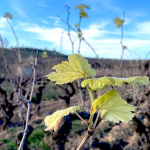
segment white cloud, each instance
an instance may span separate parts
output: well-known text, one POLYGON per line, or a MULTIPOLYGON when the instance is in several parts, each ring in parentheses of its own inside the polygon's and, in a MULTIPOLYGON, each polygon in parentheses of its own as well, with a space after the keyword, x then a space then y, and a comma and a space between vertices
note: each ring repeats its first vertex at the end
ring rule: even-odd
POLYGON ((89 27, 85 29, 81 30, 83 31, 83 36, 90 39, 97 38, 99 38, 107 36, 107 34, 121 34, 118 32, 113 32, 105 30, 104 30, 109 22, 107 21, 105 22, 104 22, 97 24, 93 24, 89 25, 89 27))
POLYGON ((149 39, 150 37, 150 21, 146 21, 148 22, 144 22, 136 23, 135 28, 131 30, 130 27, 127 32, 124 30, 124 36, 125 34, 124 38, 126 35, 131 36, 137 39, 137 38, 144 39, 149 39))
POLYGON ((0 18, 0 28, 3 28, 7 26, 8 24, 6 20, 6 18, 2 18, 4 17, 0 18))
MULTIPOLYGON (((105 28, 105 26, 95 24, 91 24, 88 28, 82 30, 85 38, 89 43, 95 50, 99 56, 101 59, 101 57, 108 58, 116 58, 120 59, 121 55, 121 53, 120 36, 117 37, 119 38, 110 38, 109 34, 113 34, 115 35, 119 34, 120 35, 120 32, 115 32, 104 30, 99 29, 100 27, 105 28)), ((33 33, 37 36, 34 36, 34 40, 38 39, 44 41, 50 42, 51 47, 55 48, 57 50, 61 49, 60 48, 61 41, 62 35, 62 31, 63 33, 63 41, 62 45, 63 53, 71 54, 72 52, 71 47, 71 43, 68 37, 68 31, 63 29, 63 28, 58 27, 50 28, 40 26, 33 24, 25 23, 21 23, 23 26, 22 30, 33 33)), ((130 51, 139 53, 140 55, 143 50, 143 55, 149 51, 150 49, 150 44, 149 40, 145 40, 132 38, 124 38, 123 41, 123 45, 126 45, 130 51)), ((82 40, 81 47, 81 54, 87 57, 96 57, 95 55, 88 45, 83 41, 82 40)), ((78 39, 76 33, 72 31, 71 33, 70 31, 71 36, 75 41, 74 45, 74 49, 75 53, 77 53, 79 44, 78 39)), ((127 58, 126 55, 125 58, 127 58)))
POLYGON ((42 20, 40 21, 46 24, 49 24, 48 21, 44 20, 42 20))
POLYGON ((54 20, 54 25, 57 26, 62 26, 62 24, 60 24, 60 18, 52 16, 47 17, 54 20))
POLYGON ((27 19, 27 18, 26 14, 21 10, 23 9, 21 9, 14 4, 13 7, 17 12, 21 17, 22 15, 22 17, 27 19))
POLYGON ((124 25, 126 25, 130 24, 132 20, 130 18, 126 17, 125 16, 125 20, 124 25))
POLYGON ((97 24, 91 24, 89 27, 89 28, 94 29, 104 29, 109 23, 109 21, 104 21, 104 22, 97 24))
POLYGON ((41 3, 39 4, 38 5, 38 6, 43 7, 50 7, 48 5, 41 3))
POLYGON ((60 20, 60 18, 52 16, 50 16, 47 18, 58 20, 60 20))
POLYGON ((101 0, 100 2, 101 6, 105 8, 114 12, 118 12, 116 13, 120 12, 119 13, 123 11, 118 7, 115 5, 115 0, 111 1, 113 0, 106 0, 108 1, 101 0))
MULTIPOLYGON (((1 17, 0 20, 0 35, 1 33, 2 37, 6 37, 9 38, 13 37, 12 34, 13 36, 12 31, 12 30, 7 21, 6 18, 1 17)), ((11 19, 10 22, 11 24, 11 19)))
POLYGON ((146 22, 143 22, 138 24, 137 27, 139 33, 144 34, 149 34, 150 36, 150 21, 146 22))
POLYGON ((137 11, 133 10, 135 11, 129 11, 128 10, 127 15, 131 17, 132 15, 133 18, 138 17, 138 18, 141 17, 145 16, 146 14, 145 10, 143 9, 138 11, 136 10, 137 11))
POLYGON ((95 11, 98 11, 99 13, 100 8, 102 8, 107 9, 116 13, 118 13, 122 12, 122 8, 121 10, 120 8, 116 6, 116 0, 111 1, 113 0, 83 0, 83 3, 89 4, 90 8, 95 11))
POLYGON ((36 25, 37 26, 27 27, 26 27, 25 31, 36 33, 38 35, 37 38, 41 40, 52 42, 56 45, 60 43, 59 40, 60 42, 61 33, 65 31, 61 28, 44 28, 43 26, 43 28, 36 25))

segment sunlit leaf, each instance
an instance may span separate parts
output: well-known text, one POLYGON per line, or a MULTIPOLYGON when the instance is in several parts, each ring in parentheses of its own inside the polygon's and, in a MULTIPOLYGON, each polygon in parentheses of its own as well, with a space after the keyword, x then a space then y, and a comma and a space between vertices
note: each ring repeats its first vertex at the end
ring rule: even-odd
POLYGON ((127 49, 127 46, 123 46, 123 50, 127 49))
POLYGON ((45 131, 52 130, 56 131, 58 128, 59 124, 61 121, 62 117, 69 115, 69 113, 75 113, 73 112, 80 109, 80 107, 78 106, 72 106, 74 107, 70 107, 68 108, 63 110, 59 110, 54 113, 51 115, 47 116, 44 120, 45 124, 47 128, 46 127, 45 131))
POLYGON ((81 18, 88 18, 88 15, 83 11, 82 10, 79 14, 83 17, 81 18))
POLYGON ((42 58, 47 58, 48 56, 46 51, 45 50, 42 54, 42 58))
POLYGON ((75 25, 75 27, 76 29, 79 25, 77 22, 75 25))
POLYGON ((7 18, 12 19, 12 15, 11 14, 6 12, 4 16, 4 18, 5 18, 9 17, 7 18))
POLYGON ((146 76, 140 76, 138 77, 133 77, 125 78, 109 77, 96 78, 88 79, 84 80, 81 84, 82 87, 85 87, 88 83, 89 85, 89 86, 92 90, 103 89, 103 87, 110 85, 112 85, 114 88, 114 86, 118 86, 121 87, 124 82, 131 84, 133 87, 138 84, 141 85, 147 85, 149 82, 149 78, 146 76))
POLYGON ((78 38, 81 38, 82 37, 82 33, 79 33, 78 36, 78 38))
POLYGON ((148 85, 149 83, 149 77, 145 76, 142 76, 138 77, 129 77, 128 79, 132 82, 134 82, 140 85, 148 85))
POLYGON ((121 18, 116 17, 114 20, 114 24, 115 23, 117 28, 119 28, 124 22, 124 20, 119 19, 121 18))
POLYGON ((64 61, 60 64, 54 66, 53 69, 57 70, 55 71, 57 72, 53 72, 45 76, 50 80, 52 81, 56 81, 56 84, 62 84, 72 82, 77 79, 82 78, 89 76, 95 76, 96 74, 95 70, 91 69, 90 70, 91 66, 92 65, 88 64, 88 60, 83 58, 81 55, 77 54, 72 54, 74 55, 69 55, 68 58, 69 61, 64 61))
POLYGON ((84 4, 80 4, 82 5, 78 5, 74 8, 76 9, 80 9, 83 10, 84 8, 89 9, 90 9, 90 7, 84 4))
POLYGON ((114 90, 111 90, 100 97, 93 102, 91 112, 93 114, 95 113, 97 109, 101 111, 101 117, 102 119, 112 121, 116 123, 119 123, 119 121, 126 122, 130 121, 135 115, 136 114, 131 112, 131 111, 135 111, 136 107, 129 104, 121 98, 119 94, 114 90))

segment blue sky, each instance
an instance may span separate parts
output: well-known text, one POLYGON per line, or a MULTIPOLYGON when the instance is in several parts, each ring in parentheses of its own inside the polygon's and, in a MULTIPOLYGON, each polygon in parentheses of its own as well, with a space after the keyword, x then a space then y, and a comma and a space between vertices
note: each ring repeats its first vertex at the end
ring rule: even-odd
MULTIPOLYGON (((0 11, 0 33, 3 38, 7 38, 9 42, 9 47, 16 46, 16 42, 13 34, 10 27, 7 22, 3 16, 7 11, 13 15, 13 19, 11 21, 16 33, 19 40, 19 45, 26 47, 33 47, 41 49, 48 48, 46 49, 52 50, 54 49, 59 52, 66 54, 72 54, 71 44, 68 37, 68 27, 56 16, 58 15, 62 17, 65 21, 67 18, 67 12, 65 6, 66 5, 70 6, 70 25, 73 27, 79 20, 79 10, 75 10, 75 6, 81 4, 85 4, 91 7, 86 11, 89 17, 90 18, 83 18, 81 22, 81 27, 83 35, 88 42, 95 50, 99 56, 99 58, 115 58, 119 59, 121 55, 121 44, 120 46, 121 29, 115 27, 113 20, 116 16, 122 19, 124 10, 125 16, 124 32, 123 45, 125 45, 129 48, 125 52, 124 59, 144 59, 150 50, 150 10, 149 8, 150 4, 150 0, 85 0, 75 0, 23 0, 1 0, 0 11)), ((88 57, 95 57, 95 55, 89 47, 83 42, 81 44, 81 55, 88 57)), ((77 53, 79 44, 77 36, 75 32, 71 30, 71 36, 75 43, 75 53, 77 53)), ((146 57, 150 59, 150 56, 146 57)))

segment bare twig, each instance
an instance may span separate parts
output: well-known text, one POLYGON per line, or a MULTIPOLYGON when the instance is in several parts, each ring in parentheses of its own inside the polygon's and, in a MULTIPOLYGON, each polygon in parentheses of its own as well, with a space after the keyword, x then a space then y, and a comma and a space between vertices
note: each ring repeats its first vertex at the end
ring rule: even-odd
POLYGON ((79 17, 79 22, 78 31, 81 32, 81 33, 79 33, 81 36, 81 37, 79 36, 78 35, 79 41, 78 53, 80 54, 80 51, 82 38, 82 31, 80 29, 81 22, 82 16, 79 17))
POLYGON ((87 125, 87 122, 75 111, 74 111, 77 116, 87 125))
MULTIPOLYGON (((121 72, 121 76, 122 76, 122 72, 123 58, 125 48, 124 50, 123 45, 123 23, 121 26, 121 39, 120 43, 122 48, 121 61, 120 68, 121 72)), ((123 20, 124 22, 124 18, 125 12, 123 12, 123 20)))
MULTIPOLYGON (((98 58, 99 58, 98 55, 94 49, 95 48, 91 48, 93 47, 87 42, 83 36, 81 37, 84 42, 89 46, 96 56, 98 58)), ((67 23, 69 22, 67 22, 58 15, 57 15, 68 27, 69 25, 71 30, 72 29, 75 33, 76 32, 78 36, 78 31, 76 31, 72 26, 71 28, 70 24, 67 23)))
POLYGON ((1 34, 0 37, 2 49, 2 53, 5 64, 6 69, 8 73, 11 83, 12 86, 14 90, 17 100, 17 101, 22 100, 23 102, 27 102, 27 101, 19 97, 18 90, 15 86, 15 84, 11 75, 11 72, 8 65, 5 57, 5 53, 3 47, 3 41, 1 37, 1 34))
POLYGON ((25 99, 27 99, 27 97, 29 94, 32 81, 34 75, 34 71, 32 74, 32 76, 29 82, 29 86, 27 90, 25 95, 25 99))
POLYGON ((28 131, 28 127, 30 115, 30 112, 32 100, 33 93, 36 82, 36 69, 37 63, 38 53, 38 49, 37 51, 37 55, 35 59, 34 68, 34 70, 33 83, 32 87, 29 101, 28 102, 28 106, 26 118, 26 124, 23 137, 19 146, 18 150, 22 150, 21 149, 24 143, 24 141, 26 137, 28 131))
POLYGON ((4 115, 9 119, 9 117, 6 113, 1 106, 0 104, 0 108, 4 115))
POLYGON ((22 66, 22 61, 20 52, 18 39, 16 35, 15 31, 13 27, 9 21, 8 17, 6 17, 7 21, 11 28, 14 35, 16 39, 18 52, 17 55, 18 53, 19 63, 21 71, 20 79, 19 86, 19 92, 18 92, 20 96, 21 94, 21 85, 23 77, 22 66))
MULTIPOLYGON (((19 44, 17 36, 13 27, 9 21, 8 17, 6 17, 6 19, 11 28, 16 40, 17 44, 17 51, 18 49, 17 54, 19 60, 19 64, 21 71, 19 84, 19 88, 18 91, 19 97, 21 97, 21 93, 22 91, 21 86, 23 79, 22 65, 21 52, 20 54, 19 44)), ((22 114, 22 102, 19 101, 19 99, 16 101, 18 101, 19 111, 19 116, 22 122, 23 119, 22 114)))
POLYGON ((70 40, 72 47, 72 54, 74 54, 74 43, 71 37, 70 32, 70 27, 71 27, 69 23, 69 19, 70 13, 69 11, 70 7, 66 5, 67 10, 68 14, 67 18, 68 30, 68 36, 70 40))

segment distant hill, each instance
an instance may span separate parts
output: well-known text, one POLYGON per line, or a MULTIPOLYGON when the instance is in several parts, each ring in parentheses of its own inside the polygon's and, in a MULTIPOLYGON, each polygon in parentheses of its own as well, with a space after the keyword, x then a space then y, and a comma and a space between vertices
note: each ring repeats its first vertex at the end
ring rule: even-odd
MULTIPOLYGON (((62 61, 67 60, 67 57, 69 56, 60 53, 54 50, 43 50, 32 48, 19 48, 21 53, 22 59, 24 62, 30 57, 32 57, 36 55, 37 50, 39 50, 39 61, 43 63, 44 64, 46 60, 42 59, 41 58, 43 52, 46 51, 49 59, 52 61, 57 61, 55 62, 60 63, 62 61), (56 59, 58 60, 54 60, 55 59, 56 59)), ((100 58, 102 59, 92 58, 86 58, 88 59, 90 64, 94 67, 100 67, 100 64, 103 65, 104 68, 109 68, 118 66, 119 68, 120 60, 116 59, 106 59, 100 58)), ((17 48, 9 48, 11 49, 4 48, 7 60, 10 65, 11 62, 11 64, 15 63, 18 57, 17 58, 16 52, 17 48)), ((131 67, 131 63, 135 65, 135 63, 137 68, 137 60, 125 60, 123 61, 124 67, 131 67)), ((0 67, 4 67, 2 53, 1 47, 0 49, 0 67)))

